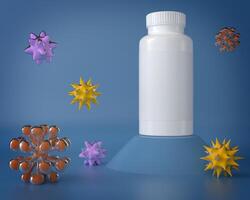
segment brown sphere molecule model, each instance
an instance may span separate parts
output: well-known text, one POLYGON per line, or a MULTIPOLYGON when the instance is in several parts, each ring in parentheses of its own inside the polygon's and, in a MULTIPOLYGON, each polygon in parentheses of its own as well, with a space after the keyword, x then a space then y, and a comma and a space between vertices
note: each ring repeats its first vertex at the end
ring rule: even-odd
POLYGON ((24 135, 24 137, 13 138, 10 142, 10 149, 15 150, 15 151, 19 150, 25 153, 30 153, 31 155, 26 157, 22 156, 18 156, 17 158, 11 160, 9 163, 10 168, 14 170, 20 170, 22 173, 21 179, 25 182, 30 182, 33 184, 40 184, 44 183, 46 179, 53 183, 57 181, 59 177, 58 172, 63 170, 68 164, 70 160, 67 156, 62 158, 55 156, 49 155, 49 152, 56 151, 63 151, 70 145, 70 141, 66 138, 59 139, 58 136, 59 128, 55 126, 42 125, 38 126, 33 126, 27 125, 22 128, 22 132, 24 135))

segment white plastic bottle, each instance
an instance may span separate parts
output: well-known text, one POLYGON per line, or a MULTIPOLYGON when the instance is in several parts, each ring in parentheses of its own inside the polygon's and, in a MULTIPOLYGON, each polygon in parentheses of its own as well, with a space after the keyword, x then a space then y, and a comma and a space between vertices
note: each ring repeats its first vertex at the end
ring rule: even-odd
POLYGON ((170 11, 152 12, 146 16, 146 23, 148 30, 148 34, 140 40, 139 55, 139 131, 141 135, 162 136, 178 136, 193 135, 193 44, 192 39, 184 34, 184 30, 186 22, 185 14, 178 12, 170 11))

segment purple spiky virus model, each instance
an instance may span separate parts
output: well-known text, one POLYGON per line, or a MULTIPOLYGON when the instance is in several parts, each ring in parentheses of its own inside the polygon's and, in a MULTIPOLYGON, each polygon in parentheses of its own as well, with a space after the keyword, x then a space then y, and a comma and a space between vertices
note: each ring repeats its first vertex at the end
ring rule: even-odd
POLYGON ((29 45, 25 50, 25 52, 31 55, 32 55, 33 60, 37 63, 35 64, 39 64, 44 60, 48 61, 49 63, 52 59, 53 55, 53 50, 56 46, 56 43, 51 41, 50 40, 49 36, 45 33, 47 32, 42 31, 38 36, 36 34, 32 33, 30 33, 29 40, 29 45))
POLYGON ((85 158, 84 164, 88 166, 93 166, 100 165, 102 160, 106 155, 106 151, 103 147, 102 149, 102 142, 99 142, 101 141, 91 143, 87 141, 84 142, 85 147, 79 155, 80 158, 85 158))

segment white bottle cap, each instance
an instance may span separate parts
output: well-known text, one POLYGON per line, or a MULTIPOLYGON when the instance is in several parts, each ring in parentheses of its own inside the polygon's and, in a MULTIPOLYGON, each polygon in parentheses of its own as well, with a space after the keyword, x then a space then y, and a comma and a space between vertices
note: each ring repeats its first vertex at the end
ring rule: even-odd
POLYGON ((146 17, 146 25, 147 27, 151 26, 162 25, 180 25, 184 27, 185 27, 186 21, 186 17, 184 13, 173 11, 157 11, 159 12, 155 12, 149 13, 146 17))

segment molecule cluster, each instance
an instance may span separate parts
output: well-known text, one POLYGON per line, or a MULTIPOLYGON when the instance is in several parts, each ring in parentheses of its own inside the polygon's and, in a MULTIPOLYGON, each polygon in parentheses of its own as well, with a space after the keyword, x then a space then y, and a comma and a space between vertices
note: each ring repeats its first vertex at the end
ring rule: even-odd
POLYGON ((219 31, 215 37, 216 42, 215 43, 216 46, 219 46, 220 50, 220 51, 225 52, 230 52, 234 50, 240 43, 239 39, 240 37, 240 33, 237 33, 235 28, 231 27, 224 27, 219 31))
POLYGON ((10 168, 14 170, 20 170, 22 174, 21 179, 25 182, 30 182, 33 184, 40 184, 44 183, 46 179, 53 183, 57 181, 59 177, 58 172, 63 170, 66 167, 70 160, 68 157, 61 158, 57 156, 48 154, 50 153, 48 152, 56 150, 59 151, 63 151, 70 145, 70 141, 66 138, 59 139, 58 136, 59 128, 55 126, 41 125, 32 127, 28 125, 22 128, 22 132, 24 136, 12 139, 10 143, 10 148, 15 151, 19 150, 25 153, 29 153, 30 155, 25 157, 23 156, 19 156, 16 158, 11 160, 9 163, 10 168))
POLYGON ((214 170, 212 174, 217 176, 217 178, 222 174, 220 173, 224 173, 224 177, 228 175, 232 176, 232 169, 238 169, 239 165, 236 161, 242 159, 242 157, 240 157, 236 156, 236 154, 239 150, 237 146, 233 147, 230 147, 230 140, 226 141, 225 139, 221 144, 217 138, 216 139, 215 144, 212 140, 212 146, 204 146, 205 150, 208 155, 204 157, 200 158, 209 162, 205 167, 205 171, 210 170, 214 170))
POLYGON ((101 164, 101 160, 105 157, 106 153, 106 150, 102 148, 102 142, 95 142, 91 143, 87 141, 84 142, 85 147, 79 155, 80 158, 85 158, 84 164, 90 166, 100 165, 101 164))
POLYGON ((25 50, 26 53, 31 54, 33 59, 36 63, 36 64, 40 64, 43 60, 45 60, 49 63, 52 59, 53 54, 53 50, 56 46, 56 43, 51 41, 50 40, 49 36, 45 33, 47 32, 42 31, 38 36, 36 35, 37 34, 31 33, 28 42, 29 40, 29 45, 25 50))

